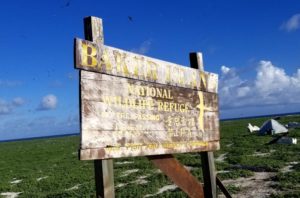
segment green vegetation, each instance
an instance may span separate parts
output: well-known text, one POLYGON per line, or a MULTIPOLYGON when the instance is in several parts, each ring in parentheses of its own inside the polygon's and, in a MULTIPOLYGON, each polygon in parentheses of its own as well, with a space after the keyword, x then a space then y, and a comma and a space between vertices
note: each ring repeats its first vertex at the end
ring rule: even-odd
MULTIPOLYGON (((0 143, 0 194, 4 192, 22 192, 18 197, 95 197, 95 190, 92 161, 79 161, 77 157, 77 151, 79 143, 79 136, 69 136, 71 137, 40 139, 14 142, 0 143)), ((270 196, 272 197, 300 197, 300 144, 294 145, 280 145, 278 144, 266 145, 272 138, 271 136, 260 136, 248 133, 246 127, 248 122, 260 126, 267 118, 258 118, 233 121, 227 121, 221 122, 221 150, 214 153, 216 158, 220 157, 223 153, 224 160, 216 160, 216 167, 219 172, 218 175, 223 181, 229 179, 234 180, 241 177, 253 177, 256 172, 275 172, 277 175, 269 179, 273 181, 272 188, 278 191, 270 196), (290 171, 282 173, 282 169, 290 164, 290 171)), ((161 173, 144 157, 137 157, 135 158, 124 158, 114 160, 114 168, 116 197, 143 197, 144 195, 157 193, 159 188, 173 184, 161 173)), ((190 168, 193 175, 202 180, 201 160, 199 154, 194 153, 190 154, 176 154, 177 159, 190 168)), ((156 197, 187 197, 184 193, 178 189, 172 189, 153 196, 156 197)), ((295 121, 300 122, 300 116, 286 116, 279 121, 284 124, 290 121, 295 121)), ((242 187, 228 183, 227 187, 231 193, 237 193, 243 191, 242 187)), ((300 141, 300 129, 295 129, 290 132, 289 136, 298 138, 300 141)))

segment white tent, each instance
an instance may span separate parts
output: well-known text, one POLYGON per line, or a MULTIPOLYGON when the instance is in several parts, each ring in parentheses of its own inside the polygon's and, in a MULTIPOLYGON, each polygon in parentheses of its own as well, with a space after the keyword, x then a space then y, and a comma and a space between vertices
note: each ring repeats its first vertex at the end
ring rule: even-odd
POLYGON ((271 119, 265 122, 264 123, 261 127, 259 131, 259 134, 264 135, 269 134, 274 135, 272 134, 287 133, 288 131, 288 129, 275 120, 271 119))
POLYGON ((253 127, 251 123, 248 123, 248 127, 247 127, 249 132, 251 133, 259 131, 261 129, 259 127, 254 125, 253 127))
POLYGON ((278 142, 276 143, 283 144, 297 144, 297 138, 286 137, 282 137, 276 141, 278 142))

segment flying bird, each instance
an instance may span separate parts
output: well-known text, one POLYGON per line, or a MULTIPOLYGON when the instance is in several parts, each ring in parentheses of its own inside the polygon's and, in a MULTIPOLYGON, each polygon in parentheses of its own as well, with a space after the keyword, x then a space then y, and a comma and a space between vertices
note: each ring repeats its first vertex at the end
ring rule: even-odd
POLYGON ((130 16, 128 16, 129 21, 133 22, 133 18, 130 16))
POLYGON ((61 8, 65 8, 70 6, 71 2, 71 0, 69 0, 62 6, 61 7, 61 8))

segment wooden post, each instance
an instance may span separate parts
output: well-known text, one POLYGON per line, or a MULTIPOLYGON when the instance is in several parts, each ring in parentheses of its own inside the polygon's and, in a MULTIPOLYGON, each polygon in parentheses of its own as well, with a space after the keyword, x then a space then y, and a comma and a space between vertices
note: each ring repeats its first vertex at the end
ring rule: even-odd
MULTIPOLYGON (((204 181, 204 194, 206 198, 216 198, 216 174, 215 169, 213 152, 200 152, 201 159, 202 165, 202 169, 204 181)), ((191 67, 199 70, 200 72, 205 70, 204 69, 202 55, 202 53, 190 53, 190 61, 191 67)))
POLYGON ((114 186, 113 167, 113 160, 94 160, 95 181, 96 187, 96 197, 99 198, 114 198, 115 196, 114 186))
MULTIPOLYGON (((94 160, 95 179, 96 187, 96 197, 99 198, 115 198, 114 187, 113 165, 113 160, 109 159, 111 160, 94 160)), ((84 19, 84 27, 85 39, 94 42, 99 46, 102 46, 104 42, 103 35, 103 30, 102 21, 100 18, 94 17, 87 17, 85 18, 84 19)), ((101 49, 101 47, 98 48, 101 49)))
POLYGON ((168 155, 161 155, 147 156, 148 159, 167 176, 172 181, 191 198, 203 198, 204 196, 203 187, 201 183, 181 164, 171 155, 167 154, 168 155))
POLYGON ((200 153, 201 157, 202 169, 204 181, 204 191, 205 197, 210 198, 216 198, 216 177, 214 161, 214 157, 213 152, 202 152, 200 153))
POLYGON ((225 187, 221 181, 217 176, 216 178, 216 182, 220 190, 222 191, 226 198, 232 198, 232 197, 229 192, 225 187))

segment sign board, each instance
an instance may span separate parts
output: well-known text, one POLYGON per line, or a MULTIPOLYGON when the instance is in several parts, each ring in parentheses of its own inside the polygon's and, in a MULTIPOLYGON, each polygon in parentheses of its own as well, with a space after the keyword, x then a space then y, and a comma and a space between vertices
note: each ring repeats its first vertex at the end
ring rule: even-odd
POLYGON ((218 78, 216 74, 210 73, 141 55, 79 39, 75 39, 75 67, 81 69, 80 76, 81 133, 80 159, 85 160, 113 158, 190 152, 211 151, 219 149, 219 121, 217 88, 218 78))

